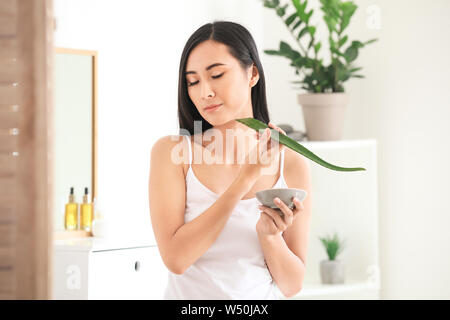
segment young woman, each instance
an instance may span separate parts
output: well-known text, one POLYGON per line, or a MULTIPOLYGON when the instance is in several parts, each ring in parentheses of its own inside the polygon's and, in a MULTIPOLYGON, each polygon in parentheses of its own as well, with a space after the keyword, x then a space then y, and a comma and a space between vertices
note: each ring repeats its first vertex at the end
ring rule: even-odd
POLYGON ((149 195, 152 226, 161 256, 169 271, 168 285, 165 294, 165 299, 277 299, 275 285, 287 298, 296 294, 301 290, 305 272, 311 210, 310 170, 305 158, 292 150, 270 140, 270 130, 257 133, 234 119, 251 117, 260 120, 279 132, 284 132, 269 122, 263 70, 254 40, 246 28, 236 23, 224 21, 217 21, 204 25, 194 32, 187 42, 182 53, 179 72, 178 111, 180 129, 185 135, 161 137, 152 147, 149 186, 149 195), (275 203, 285 215, 280 215, 272 208, 261 206, 255 196, 256 192, 272 188, 296 188, 306 190, 309 196, 302 203, 294 199, 295 208, 291 210, 285 203, 275 203), (236 143, 230 148, 228 142, 215 144, 214 152, 210 152, 207 133, 212 131, 216 132, 214 143, 232 133, 233 143, 247 137, 248 144, 236 143), (212 163, 197 160, 197 154, 209 154, 226 160, 212 163), (184 162, 173 161, 176 148, 183 150, 184 162), (269 171, 270 166, 279 169, 269 171))

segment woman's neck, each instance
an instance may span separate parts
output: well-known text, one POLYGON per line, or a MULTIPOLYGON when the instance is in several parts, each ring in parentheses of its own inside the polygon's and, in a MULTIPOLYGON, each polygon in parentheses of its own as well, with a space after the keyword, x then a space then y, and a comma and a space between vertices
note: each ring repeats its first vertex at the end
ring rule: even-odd
POLYGON ((221 164, 229 166, 240 166, 248 153, 257 143, 256 131, 234 120, 220 126, 216 126, 208 130, 201 135, 199 143, 205 148, 204 153, 209 159, 209 163, 221 164))

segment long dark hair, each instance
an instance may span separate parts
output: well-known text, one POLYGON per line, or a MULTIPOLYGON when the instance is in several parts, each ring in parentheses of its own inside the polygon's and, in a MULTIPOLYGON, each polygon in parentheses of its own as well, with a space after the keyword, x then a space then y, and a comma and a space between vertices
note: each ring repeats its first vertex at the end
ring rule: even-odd
POLYGON ((194 121, 202 121, 202 133, 213 126, 203 118, 188 95, 186 78, 185 77, 186 65, 189 54, 195 47, 204 41, 209 40, 213 40, 224 44, 228 46, 230 54, 236 58, 240 63, 241 67, 245 70, 254 63, 259 71, 259 79, 256 85, 253 86, 251 90, 253 117, 267 124, 270 122, 268 111, 266 96, 265 79, 262 65, 260 61, 255 41, 248 30, 240 24, 228 21, 215 21, 212 23, 208 23, 202 26, 193 33, 188 40, 183 50, 181 57, 179 71, 178 100, 178 111, 180 134, 184 131, 188 131, 190 135, 194 135, 194 121))

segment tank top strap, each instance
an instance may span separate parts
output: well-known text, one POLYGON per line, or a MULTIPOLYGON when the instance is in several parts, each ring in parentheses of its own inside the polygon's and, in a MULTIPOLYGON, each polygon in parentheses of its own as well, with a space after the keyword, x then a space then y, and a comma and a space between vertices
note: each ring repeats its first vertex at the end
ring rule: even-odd
POLYGON ((189 158, 189 166, 191 166, 192 160, 191 142, 190 136, 189 135, 185 135, 186 138, 188 142, 189 158))
POLYGON ((285 148, 287 147, 284 147, 281 152, 280 159, 280 176, 284 177, 283 173, 284 167, 284 158, 285 148))

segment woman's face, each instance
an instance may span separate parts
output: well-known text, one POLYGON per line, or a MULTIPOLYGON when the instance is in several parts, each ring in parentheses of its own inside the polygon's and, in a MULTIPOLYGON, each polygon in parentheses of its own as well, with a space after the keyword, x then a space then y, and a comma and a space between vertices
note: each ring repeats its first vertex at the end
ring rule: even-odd
POLYGON ((188 58, 186 66, 186 77, 188 92, 190 98, 204 119, 214 126, 217 126, 238 118, 253 117, 251 98, 251 88, 257 83, 259 76, 256 66, 249 67, 247 70, 243 70, 237 59, 230 54, 226 45, 212 40, 208 40, 201 43, 192 50, 188 58), (208 106, 219 104, 222 106, 210 111, 204 109, 208 106))

